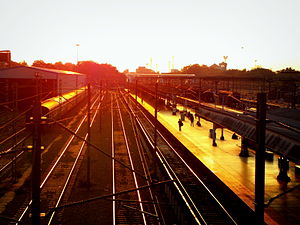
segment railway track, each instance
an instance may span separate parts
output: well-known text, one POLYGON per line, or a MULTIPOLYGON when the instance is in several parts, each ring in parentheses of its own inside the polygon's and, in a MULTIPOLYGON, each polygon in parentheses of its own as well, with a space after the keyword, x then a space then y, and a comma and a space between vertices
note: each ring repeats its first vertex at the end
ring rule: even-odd
POLYGON ((25 144, 28 139, 30 136, 28 129, 27 130, 23 123, 21 128, 19 123, 18 127, 15 121, 13 121, 11 125, 12 129, 8 129, 8 125, 2 128, 3 129, 7 128, 7 130, 6 134, 2 137, 4 137, 0 142, 0 176, 2 179, 8 176, 12 176, 15 181, 16 179, 16 164, 23 155, 24 154, 24 150, 25 144), (9 135, 10 130, 14 132, 13 133, 9 135), (11 170, 8 169, 11 168, 11 170))
MULTIPOLYGON (((139 171, 143 171, 147 179, 139 179, 141 185, 147 186, 151 186, 155 182, 152 178, 150 165, 146 157, 146 153, 142 141, 138 128, 138 126, 134 117, 133 111, 128 108, 127 103, 122 97, 122 104, 124 108, 128 115, 127 117, 125 114, 125 118, 130 118, 131 123, 132 127, 131 134, 134 138, 136 145, 139 158, 136 154, 132 155, 137 157, 136 161, 141 163, 137 163, 138 169, 139 171)), ((152 224, 166 224, 166 220, 162 211, 160 207, 160 203, 165 201, 162 196, 158 194, 156 189, 150 188, 149 187, 148 192, 142 192, 144 200, 150 202, 150 205, 145 204, 146 211, 151 213, 152 218, 150 222, 152 224)), ((168 220, 168 223, 174 223, 170 221, 172 220, 168 220)), ((168 214, 171 212, 166 212, 164 213, 168 214)))
POLYGON ((143 190, 139 190, 140 186, 149 185, 149 181, 147 179, 147 172, 149 169, 142 156, 143 154, 136 135, 134 129, 135 124, 131 117, 131 114, 125 106, 123 102, 119 100, 119 96, 114 96, 115 107, 112 107, 113 115, 113 122, 114 154, 115 158, 129 166, 131 170, 128 169, 117 163, 114 163, 115 166, 114 171, 115 177, 115 191, 120 192, 134 188, 138 190, 131 192, 125 195, 121 195, 116 199, 117 203, 116 207, 115 224, 159 224, 159 220, 157 210, 155 204, 147 205, 143 202, 154 202, 153 194, 150 188, 143 190))
MULTIPOLYGON (((71 183, 71 178, 75 172, 75 168, 80 164, 83 159, 84 149, 86 146, 86 142, 88 138, 88 134, 87 132, 84 136, 85 141, 81 141, 70 148, 70 150, 68 154, 74 159, 75 157, 75 162, 70 162, 70 158, 60 162, 61 165, 57 166, 58 170, 58 176, 60 176, 60 173, 64 172, 65 174, 65 170, 70 171, 66 173, 67 177, 66 178, 62 189, 60 193, 58 198, 53 198, 52 195, 50 199, 57 199, 55 202, 52 200, 52 204, 47 204, 47 207, 58 207, 61 203, 63 199, 64 194, 66 193, 67 189, 68 188, 73 186, 73 183, 71 183), (78 149, 79 146, 79 151, 78 149)), ((57 174, 56 176, 55 174, 51 176, 55 178, 51 181, 47 181, 47 189, 46 187, 43 189, 50 190, 57 190, 55 189, 57 185, 57 174)), ((98 105, 94 111, 94 114, 91 121, 90 127, 92 127, 99 109, 101 103, 97 98, 92 105, 92 109, 93 107, 96 103, 98 100, 98 105)), ((47 224, 56 224, 61 220, 55 220, 53 219, 55 215, 55 211, 51 213, 50 218, 47 224)), ((46 199, 49 199, 48 193, 46 191, 46 199)), ((83 119, 86 119, 86 115, 85 118, 83 119)))
POLYGON ((19 137, 18 140, 14 140, 14 143, 9 147, 3 151, 1 151, 0 162, 0 177, 4 177, 5 175, 8 171, 7 171, 10 167, 10 166, 14 167, 17 165, 15 165, 18 159, 19 160, 25 152, 22 148, 23 147, 25 142, 30 137, 30 133, 25 136, 19 137))
POLYGON ((94 160, 93 165, 94 171, 92 175, 93 185, 88 195, 85 188, 81 187, 80 180, 84 179, 86 173, 83 167, 79 172, 79 177, 77 177, 77 183, 69 201, 70 203, 62 207, 65 208, 63 224, 81 224, 85 223, 90 224, 167 224, 159 222, 157 206, 158 202, 156 195, 152 193, 147 185, 151 180, 148 175, 147 180, 145 174, 149 173, 142 151, 138 146, 134 133, 134 127, 130 118, 130 114, 126 110, 122 102, 117 99, 119 98, 113 91, 112 94, 107 94, 104 99, 105 105, 101 107, 103 115, 99 115, 100 119, 100 126, 93 130, 93 148, 99 151, 92 151, 94 160), (136 190, 142 186, 141 190, 136 190))
MULTIPOLYGON (((72 135, 68 140, 65 145, 62 149, 58 156, 45 171, 42 175, 42 181, 40 186, 41 192, 41 212, 48 212, 50 208, 57 207, 62 200, 64 194, 68 187, 73 185, 69 183, 74 171, 76 166, 80 161, 80 156, 83 154, 85 143, 81 141, 76 140, 75 135, 72 135)), ((24 205, 17 215, 18 224, 25 223, 29 223, 28 215, 30 207, 32 201, 31 200, 25 205, 24 205)), ((76 129, 75 134, 82 135, 87 139, 87 134, 81 131, 85 126, 85 122, 87 115, 85 115, 81 120, 79 124, 76 129)), ((55 213, 51 213, 51 215, 46 218, 41 222, 44 224, 49 224, 53 223, 55 213)), ((92 105, 92 109, 98 100, 98 107, 100 103, 99 99, 95 99, 92 105)), ((93 121, 96 115, 97 111, 98 110, 94 110, 93 121)))
MULTIPOLYGON (((164 131, 160 131, 161 125, 157 124, 157 147, 154 146, 154 122, 150 115, 137 105, 134 99, 121 93, 111 92, 106 94, 106 102, 110 107, 106 108, 106 118, 110 113, 111 121, 109 128, 106 124, 102 135, 111 132, 104 140, 111 141, 111 153, 105 153, 110 165, 105 171, 97 171, 103 176, 107 176, 107 169, 112 168, 112 183, 105 185, 104 192, 106 188, 111 197, 104 200, 111 202, 105 206, 97 205, 98 209, 104 209, 101 213, 93 212, 94 217, 112 214, 112 220, 104 220, 114 224, 221 224, 253 224, 252 220, 247 221, 241 219, 245 214, 238 216, 232 214, 232 210, 228 211, 226 206, 220 199, 221 194, 215 195, 216 191, 210 181, 210 176, 196 170, 184 148, 164 131), (156 186, 151 185, 157 182, 170 180, 175 181, 156 186), (104 213, 110 210, 109 214, 104 213)), ((68 198, 75 181, 74 174, 81 173, 79 169, 82 162, 86 144, 80 138, 76 139, 77 135, 87 140, 85 116, 77 127, 73 135, 68 140, 61 151, 55 153, 56 159, 46 165, 42 169, 41 198, 42 212, 48 212, 52 209, 65 204, 70 201, 68 198)), ((47 217, 42 219, 42 224, 68 224, 65 219, 63 211, 51 211, 47 217)), ((14 217, 19 221, 15 224, 29 224, 30 198, 26 204, 19 204, 23 207, 14 217)), ((92 122, 94 122, 101 103, 95 99, 92 106, 93 111, 92 122)), ((93 194, 106 196, 102 192, 97 194, 96 182, 94 179, 92 188, 93 194)), ((86 211, 80 217, 90 215, 90 211, 95 209, 87 204, 86 211)), ((75 213, 71 210, 68 215, 72 217, 75 213)), ((96 161, 95 165, 103 162, 96 161)))
MULTIPOLYGON (((168 185, 166 188, 166 192, 168 192, 173 205, 177 205, 178 211, 182 211, 177 215, 180 219, 181 223, 196 224, 241 224, 241 219, 232 215, 232 212, 227 211, 227 206, 223 205, 219 198, 215 196, 210 187, 207 183, 209 183, 208 176, 203 175, 199 177, 199 171, 195 171, 189 164, 191 163, 181 155, 187 154, 181 151, 182 147, 174 142, 171 143, 165 133, 157 132, 157 151, 154 153, 154 125, 140 109, 132 108, 143 133, 149 141, 151 150, 160 163, 161 167, 165 174, 166 179, 174 179, 177 181, 172 185, 168 185)), ((250 224, 254 221, 244 222, 242 224, 250 224)), ((134 99, 130 98, 130 102, 134 99)))

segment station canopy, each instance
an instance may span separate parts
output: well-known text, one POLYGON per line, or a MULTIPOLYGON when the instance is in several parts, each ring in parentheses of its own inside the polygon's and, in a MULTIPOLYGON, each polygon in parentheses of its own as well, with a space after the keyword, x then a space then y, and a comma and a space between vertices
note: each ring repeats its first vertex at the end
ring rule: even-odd
POLYGON ((10 79, 33 79, 37 78, 44 79, 58 79, 58 75, 61 76, 85 76, 85 74, 69 71, 51 69, 36 67, 22 66, 18 66, 16 67, 7 68, 3 69, 0 69, 0 80, 1 78, 10 79))

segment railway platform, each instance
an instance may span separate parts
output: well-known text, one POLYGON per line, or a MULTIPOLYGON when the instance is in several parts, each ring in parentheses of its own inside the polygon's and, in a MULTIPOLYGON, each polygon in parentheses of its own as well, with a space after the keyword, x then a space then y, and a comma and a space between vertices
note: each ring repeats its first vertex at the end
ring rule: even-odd
MULTIPOLYGON (((216 129, 216 142, 217 146, 213 146, 212 138, 210 138, 209 132, 213 127, 212 123, 202 119, 200 120, 201 126, 196 125, 197 120, 195 117, 194 126, 191 126, 189 119, 185 119, 181 131, 179 131, 178 120, 181 116, 178 112, 174 116, 170 110, 162 110, 158 112, 158 120, 163 125, 203 163, 225 184, 251 208, 254 210, 255 184, 255 152, 249 149, 250 157, 240 157, 239 154, 241 150, 241 138, 236 139, 232 139, 233 132, 224 128, 223 135, 225 140, 220 140, 221 134, 221 129, 216 129)), ((265 222, 270 225, 281 224, 287 225, 294 224, 300 224, 300 189, 298 188, 273 201, 265 210, 265 222)), ((289 183, 277 181, 277 175, 279 174, 278 163, 279 156, 275 155, 271 159, 265 161, 265 202, 268 202, 269 199, 294 187, 300 183, 300 176, 295 175, 295 165, 290 162, 288 175, 291 179, 289 183)), ((146 102, 138 98, 138 102, 151 113, 154 115, 154 108, 146 102)), ((180 111, 184 109, 180 105, 176 107, 180 111)), ((194 114, 194 110, 186 109, 194 114)))

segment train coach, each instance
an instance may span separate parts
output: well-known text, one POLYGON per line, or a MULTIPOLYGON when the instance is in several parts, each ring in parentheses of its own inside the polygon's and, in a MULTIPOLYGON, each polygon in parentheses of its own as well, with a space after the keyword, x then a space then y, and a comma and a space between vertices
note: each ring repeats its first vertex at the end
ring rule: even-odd
MULTIPOLYGON (((43 117, 47 117, 48 120, 56 120, 61 119, 62 116, 69 111, 74 107, 86 97, 86 87, 82 87, 82 88, 66 93, 60 96, 53 97, 45 100, 41 103, 41 113, 43 117)), ((33 110, 31 110, 27 112, 26 117, 26 122, 29 124, 33 117, 33 110)))

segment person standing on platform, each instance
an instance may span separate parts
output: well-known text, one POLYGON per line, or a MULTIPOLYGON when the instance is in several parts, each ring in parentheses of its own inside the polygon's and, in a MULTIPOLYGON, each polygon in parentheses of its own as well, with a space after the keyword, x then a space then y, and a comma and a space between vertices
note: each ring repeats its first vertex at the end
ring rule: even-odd
POLYGON ((172 111, 172 115, 176 115, 176 111, 177 111, 176 107, 173 107, 172 111))
POLYGON ((193 128, 194 126, 194 117, 192 113, 190 114, 190 118, 191 124, 190 124, 193 128))
POLYGON ((183 111, 180 112, 180 117, 181 121, 185 121, 185 115, 183 111))
POLYGON ((181 127, 183 126, 183 123, 181 119, 179 119, 178 122, 179 127, 179 131, 181 131, 181 127))

